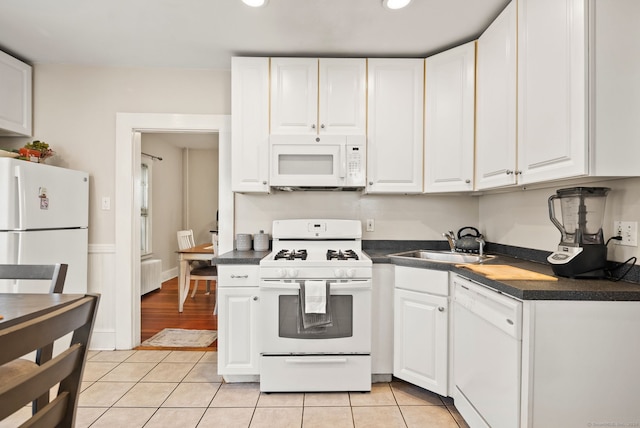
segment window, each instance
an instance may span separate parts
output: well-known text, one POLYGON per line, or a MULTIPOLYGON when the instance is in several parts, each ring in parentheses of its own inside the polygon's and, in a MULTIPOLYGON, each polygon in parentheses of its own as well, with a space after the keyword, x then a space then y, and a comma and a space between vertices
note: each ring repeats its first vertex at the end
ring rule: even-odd
POLYGON ((151 238, 152 230, 151 226, 152 222, 151 193, 151 182, 152 170, 151 163, 143 163, 141 165, 140 198, 141 216, 140 220, 141 238, 140 244, 141 254, 142 257, 152 254, 151 238))

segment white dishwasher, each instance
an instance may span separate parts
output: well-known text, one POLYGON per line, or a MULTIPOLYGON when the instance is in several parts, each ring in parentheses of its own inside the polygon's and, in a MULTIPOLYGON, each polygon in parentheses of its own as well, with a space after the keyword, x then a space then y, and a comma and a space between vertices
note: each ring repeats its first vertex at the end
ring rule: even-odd
POLYGON ((454 290, 454 349, 453 367, 454 387, 453 397, 456 407, 471 427, 514 428, 520 425, 522 319, 522 302, 506 296, 456 274, 453 278, 454 290))

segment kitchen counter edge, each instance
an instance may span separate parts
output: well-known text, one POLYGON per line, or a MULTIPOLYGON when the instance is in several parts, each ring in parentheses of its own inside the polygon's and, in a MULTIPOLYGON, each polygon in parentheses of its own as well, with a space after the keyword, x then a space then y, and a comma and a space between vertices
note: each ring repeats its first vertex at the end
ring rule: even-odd
MULTIPOLYGON (((369 249, 364 250, 375 264, 390 264, 407 267, 454 272, 514 298, 525 300, 626 301, 640 301, 640 284, 623 281, 616 282, 600 279, 576 279, 557 277, 559 281, 505 280, 499 281, 490 279, 483 275, 452 264, 419 260, 404 259, 388 256, 403 250, 389 249, 369 249)), ((270 253, 270 251, 238 251, 234 250, 223 254, 212 260, 215 265, 259 265, 261 259, 270 253)), ((516 258, 498 253, 496 258, 492 260, 489 264, 504 264, 548 275, 555 276, 550 266, 545 264, 516 258)))

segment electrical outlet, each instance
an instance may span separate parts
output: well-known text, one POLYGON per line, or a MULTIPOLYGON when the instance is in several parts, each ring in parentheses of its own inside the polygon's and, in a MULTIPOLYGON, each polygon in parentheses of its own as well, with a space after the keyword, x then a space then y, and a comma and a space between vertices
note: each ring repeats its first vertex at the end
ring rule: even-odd
POLYGON ((615 221, 614 224, 614 230, 615 236, 619 236, 623 239, 614 241, 616 245, 638 247, 637 238, 637 222, 615 221))
POLYGON ((366 231, 369 232, 373 232, 375 228, 374 221, 374 219, 367 219, 366 222, 366 231))

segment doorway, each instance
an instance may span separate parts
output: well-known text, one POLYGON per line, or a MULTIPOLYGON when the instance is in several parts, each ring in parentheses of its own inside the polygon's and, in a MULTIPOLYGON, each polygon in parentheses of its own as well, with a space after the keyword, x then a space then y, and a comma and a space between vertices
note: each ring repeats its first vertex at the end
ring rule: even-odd
POLYGON ((213 230, 217 232, 219 150, 219 137, 218 133, 172 132, 141 132, 141 149, 142 155, 140 233, 141 256, 143 260, 157 260, 153 264, 162 270, 162 287, 158 290, 157 276, 145 274, 145 264, 142 265, 141 295, 141 343, 165 328, 176 328, 198 330, 217 330, 216 318, 214 314, 215 292, 206 295, 204 287, 200 287, 197 294, 185 302, 185 311, 181 313, 176 312, 178 297, 178 270, 176 230, 193 230, 195 244, 211 243, 213 230))
POLYGON ((131 349, 139 344, 140 332, 140 249, 139 242, 140 218, 139 187, 140 179, 141 143, 139 138, 135 138, 136 132, 147 132, 218 133, 219 137, 219 250, 221 254, 233 249, 234 219, 233 194, 231 190, 231 167, 230 115, 193 115, 169 114, 118 113, 116 119, 116 210, 115 230, 116 234, 115 275, 115 293, 114 300, 118 315, 115 319, 115 349, 131 349))

